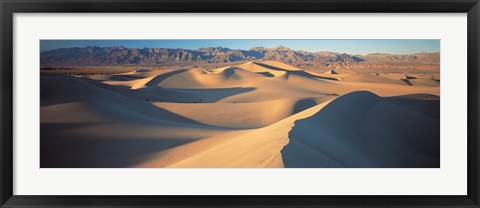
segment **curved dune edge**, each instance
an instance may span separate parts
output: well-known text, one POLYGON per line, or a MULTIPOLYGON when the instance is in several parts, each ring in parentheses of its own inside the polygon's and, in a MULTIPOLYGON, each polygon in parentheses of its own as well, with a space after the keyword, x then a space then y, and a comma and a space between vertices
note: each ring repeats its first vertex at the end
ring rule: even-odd
POLYGON ((281 152, 285 167, 298 168, 373 168, 377 167, 396 168, 440 168, 440 122, 439 118, 427 112, 432 105, 420 107, 410 106, 412 100, 404 100, 403 104, 399 102, 393 103, 372 93, 364 91, 360 91, 347 94, 336 99, 317 113, 307 118, 295 121, 295 125, 288 134, 289 142, 281 152))
POLYGON ((178 168, 213 167, 275 168, 286 167, 306 168, 333 167, 439 167, 439 119, 422 112, 416 111, 388 101, 369 92, 360 92, 351 93, 322 103, 280 121, 270 126, 254 130, 248 130, 233 132, 202 140, 159 153, 135 167, 174 167, 178 168), (395 125, 388 125, 390 115, 398 119, 395 125), (355 108, 346 107, 352 102, 357 103, 355 108), (369 113, 365 116, 351 117, 360 113, 369 113), (361 134, 357 131, 368 131, 361 134))
POLYGON ((208 103, 180 103, 158 102, 152 104, 156 106, 189 118, 199 122, 215 126, 238 129, 251 129, 265 127, 313 106, 331 99, 334 96, 320 96, 322 97, 310 98, 288 98, 246 103, 230 103, 226 102, 208 103))
POLYGON ((213 168, 217 167, 228 168, 280 168, 284 167, 280 151, 288 142, 288 133, 293 126, 296 120, 308 117, 319 111, 331 101, 326 101, 284 119, 269 126, 263 128, 251 130, 245 130, 230 132, 184 145, 152 155, 144 162, 133 167, 159 167, 182 168, 213 168))
MULTIPOLYGON (((349 133, 337 134, 356 130, 344 125, 345 121, 364 119, 368 117, 355 114, 342 117, 342 112, 353 110, 368 112, 370 108, 362 108, 364 100, 370 100, 373 106, 382 106, 390 110, 380 110, 372 115, 385 123, 376 124, 384 129, 392 126, 381 126, 392 121, 381 116, 386 115, 401 118, 398 127, 404 130, 393 129, 396 148, 387 146, 383 150, 399 153, 397 147, 410 155, 417 155, 421 164, 413 163, 412 167, 430 167, 432 163, 425 162, 434 157, 417 154, 430 151, 412 141, 407 145, 397 141, 401 135, 426 141, 408 133, 413 129, 425 138, 434 138, 422 131, 435 128, 424 127, 421 118, 430 118, 431 125, 436 125, 439 118, 439 76, 363 74, 341 71, 322 73, 314 73, 271 61, 267 62, 253 62, 215 69, 187 68, 171 70, 137 70, 123 74, 105 75, 66 76, 41 74, 41 122, 43 135, 41 142, 43 146, 41 158, 47 158, 49 163, 41 163, 43 167, 205 167, 219 168, 226 167, 353 167, 345 155, 336 155, 320 148, 315 139, 307 136, 330 134, 332 138, 345 140, 341 143, 327 142, 339 146, 354 142, 345 139, 358 135, 349 133), (321 161, 305 164, 295 161, 308 159, 307 153, 317 157, 328 155, 329 162, 321 161), (330 104, 339 102, 345 99, 349 100, 349 110, 331 110, 330 104), (374 97, 362 95, 357 99, 350 99, 359 90, 375 93, 374 97), (316 124, 340 118, 342 122, 328 122, 319 128, 316 124), (324 116, 326 109, 334 115, 334 119, 324 116), (312 151, 297 147, 302 145, 316 148, 312 151), (290 154, 294 148, 303 154, 290 154), (341 80, 345 77, 356 78, 358 80, 341 80), (402 123, 417 124, 414 126, 406 126, 402 123), (300 132, 310 132, 306 137, 300 132), (409 84, 399 79, 407 79, 409 84)), ((386 162, 378 161, 370 157, 392 158, 379 153, 359 161, 365 167, 387 167, 386 162)), ((363 155, 373 154, 368 148, 358 149, 358 145, 350 151, 363 155)), ((356 122, 375 126, 371 118, 356 122)), ((389 161, 397 167, 404 167, 403 157, 402 161, 389 161)), ((358 133, 362 139, 372 139, 369 133, 358 133)), ((378 127, 372 127, 373 131, 377 131, 378 127)))
MULTIPOLYGON (((133 167, 209 168, 221 167, 230 168, 279 168, 283 167, 298 168, 324 168, 355 167, 359 168, 384 167, 396 168, 405 167, 439 167, 439 119, 427 113, 428 107, 418 110, 408 108, 403 105, 396 104, 369 92, 361 91, 351 93, 314 106, 271 125, 263 128, 252 130, 237 131, 198 141, 153 155, 145 162, 133 167), (391 117, 396 118, 395 125, 388 125, 391 117), (352 102, 356 103, 355 107, 348 107, 352 102)), ((426 96, 414 95, 406 98, 419 97, 426 96)))

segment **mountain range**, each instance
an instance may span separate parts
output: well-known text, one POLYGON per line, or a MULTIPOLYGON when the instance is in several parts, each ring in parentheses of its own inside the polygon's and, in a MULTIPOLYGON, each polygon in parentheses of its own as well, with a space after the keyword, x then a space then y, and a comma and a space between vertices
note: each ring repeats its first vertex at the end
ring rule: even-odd
POLYGON ((327 52, 311 52, 300 50, 293 50, 284 46, 280 46, 272 48, 258 47, 254 47, 247 50, 232 49, 221 47, 209 47, 192 50, 188 49, 154 48, 127 48, 123 46, 105 47, 90 46, 82 47, 63 48, 47 51, 40 52, 40 62, 41 66, 55 66, 78 65, 96 66, 119 65, 151 65, 164 64, 187 63, 197 64, 220 63, 239 62, 243 61, 272 60, 278 61, 298 67, 310 68, 311 67, 328 67, 332 65, 343 65, 350 66, 360 63, 362 63, 358 65, 367 66, 378 64, 420 64, 439 65, 440 59, 440 53, 420 53, 403 55, 395 54, 377 53, 365 55, 354 55, 345 53, 327 52))

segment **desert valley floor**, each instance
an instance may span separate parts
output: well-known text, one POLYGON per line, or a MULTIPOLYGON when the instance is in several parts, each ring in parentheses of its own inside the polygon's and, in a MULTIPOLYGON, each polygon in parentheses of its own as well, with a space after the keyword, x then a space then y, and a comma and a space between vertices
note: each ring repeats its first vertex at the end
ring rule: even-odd
POLYGON ((226 67, 209 69, 190 67, 172 70, 133 66, 125 72, 109 74, 80 74, 70 75, 41 72, 41 104, 40 108, 41 124, 41 151, 40 164, 42 168, 113 168, 117 167, 220 168, 240 167, 249 168, 345 168, 349 167, 370 168, 397 168, 408 167, 435 168, 440 166, 440 77, 438 73, 361 73, 345 70, 315 72, 304 70, 275 61, 243 63, 226 67))

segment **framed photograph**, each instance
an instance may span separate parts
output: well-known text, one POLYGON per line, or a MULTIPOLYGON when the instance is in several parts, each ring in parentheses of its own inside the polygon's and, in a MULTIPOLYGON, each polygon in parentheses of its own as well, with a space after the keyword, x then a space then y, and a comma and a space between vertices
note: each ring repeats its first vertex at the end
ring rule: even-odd
POLYGON ((477 0, 457 1, 323 1, 262 0, 253 2, 204 0, 166 1, 97 0, 81 2, 40 0, 36 1, 2 1, 1 72, 1 207, 139 207, 371 207, 413 207, 424 206, 479 207, 479 132, 478 128, 479 74, 479 5, 477 0))

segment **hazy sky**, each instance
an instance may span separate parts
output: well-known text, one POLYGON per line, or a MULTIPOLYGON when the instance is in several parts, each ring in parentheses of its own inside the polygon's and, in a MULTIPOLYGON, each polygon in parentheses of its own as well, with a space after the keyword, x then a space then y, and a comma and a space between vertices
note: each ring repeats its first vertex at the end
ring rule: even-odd
POLYGON ((384 53, 399 54, 408 54, 422 52, 440 52, 440 40, 40 40, 40 50, 45 51, 60 48, 95 46, 103 47, 114 46, 123 46, 129 48, 173 48, 196 49, 203 47, 215 47, 220 46, 232 49, 248 49, 252 47, 262 46, 269 48, 281 45, 296 50, 303 50, 312 52, 327 51, 354 54, 384 53))

